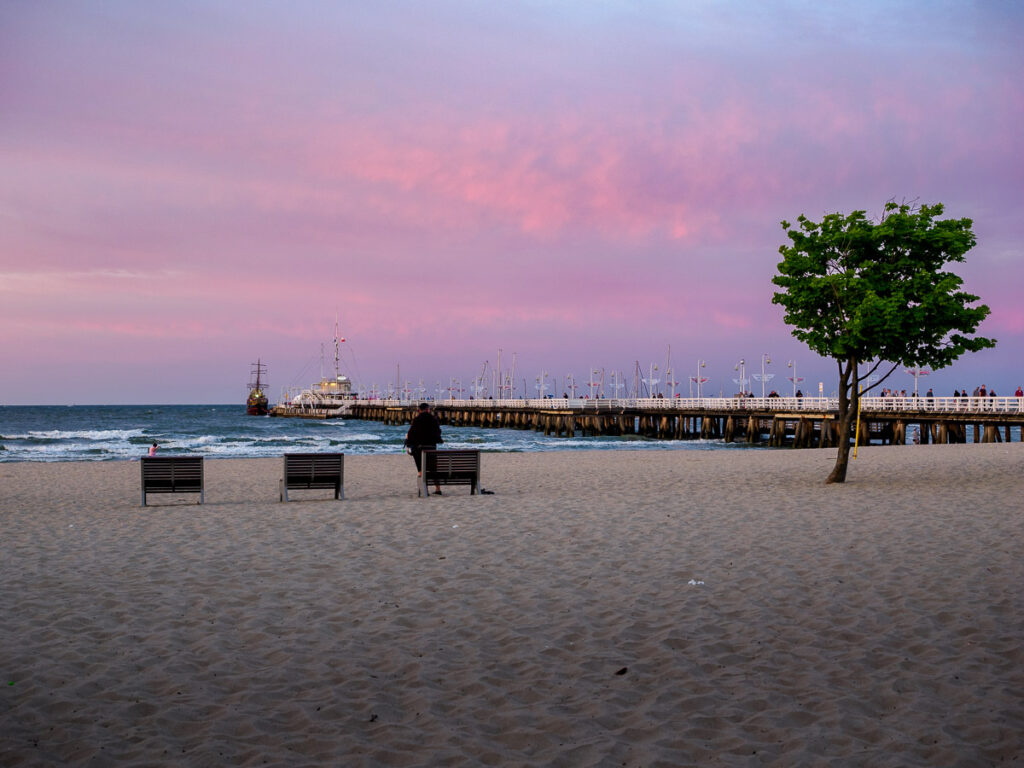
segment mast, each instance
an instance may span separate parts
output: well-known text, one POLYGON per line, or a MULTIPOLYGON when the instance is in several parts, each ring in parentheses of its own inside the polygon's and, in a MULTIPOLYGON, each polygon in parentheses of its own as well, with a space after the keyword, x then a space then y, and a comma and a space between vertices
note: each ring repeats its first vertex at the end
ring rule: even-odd
POLYGON ((261 374, 267 368, 261 364, 261 358, 258 358, 257 363, 253 364, 250 373, 250 381, 248 386, 250 391, 263 389, 261 374), (253 374, 255 374, 255 380, 252 379, 253 374))
POLYGON ((334 333, 334 345, 335 349, 334 362, 335 381, 338 381, 340 375, 339 368, 339 346, 340 342, 339 337, 339 329, 338 316, 336 313, 336 319, 334 333))
POLYGON ((674 396, 674 387, 675 383, 672 379, 671 358, 671 347, 669 343, 668 347, 665 373, 666 378, 665 382, 669 389, 668 392, 670 398, 674 396))

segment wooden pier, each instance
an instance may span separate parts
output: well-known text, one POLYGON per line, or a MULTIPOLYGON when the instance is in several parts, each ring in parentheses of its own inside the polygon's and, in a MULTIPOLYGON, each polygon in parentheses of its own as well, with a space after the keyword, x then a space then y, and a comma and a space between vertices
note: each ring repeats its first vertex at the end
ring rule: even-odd
MULTIPOLYGON (((803 448, 834 447, 838 444, 838 401, 833 398, 663 398, 620 400, 554 399, 520 400, 448 400, 432 403, 433 411, 444 426, 533 430, 555 437, 636 435, 661 440, 720 439, 724 441, 803 448)), ((885 398, 863 398, 861 403, 859 444, 901 445, 914 441, 915 432, 920 443, 1011 442, 1015 433, 1019 442, 1024 420, 1024 398, 885 398)), ((410 423, 418 408, 415 402, 388 400, 355 400, 346 417, 400 425, 410 423)))

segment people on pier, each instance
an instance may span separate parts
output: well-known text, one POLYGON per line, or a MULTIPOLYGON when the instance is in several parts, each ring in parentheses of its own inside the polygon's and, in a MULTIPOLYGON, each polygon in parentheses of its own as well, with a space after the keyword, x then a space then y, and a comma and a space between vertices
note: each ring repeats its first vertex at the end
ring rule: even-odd
POLYGON ((1024 397, 1024 390, 1019 384, 1018 387, 1015 392, 1015 397, 1020 398, 1024 397))
MULTIPOLYGON (((418 407, 418 412, 411 423, 405 439, 405 445, 413 457, 419 476, 422 476, 422 451, 435 449, 443 440, 441 433, 440 423, 430 410, 429 403, 421 402, 418 407)), ((435 483, 435 495, 441 495, 440 485, 435 483)))

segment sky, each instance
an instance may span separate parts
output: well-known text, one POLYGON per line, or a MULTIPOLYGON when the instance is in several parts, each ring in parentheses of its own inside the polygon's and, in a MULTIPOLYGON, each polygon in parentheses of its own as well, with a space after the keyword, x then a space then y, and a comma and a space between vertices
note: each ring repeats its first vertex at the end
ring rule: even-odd
MULTIPOLYGON (((1024 7, 1014 2, 701 2, 272 2, 41 2, 0 4, 0 404, 243 402, 252 361, 267 364, 271 396, 319 378, 323 345, 331 372, 335 321, 343 337, 342 369, 361 390, 422 387, 429 394, 495 371, 514 372, 516 393, 565 390, 570 373, 579 386, 596 370, 632 384, 637 369, 686 393, 701 360, 706 394, 733 394, 739 366, 776 375, 767 387, 790 393, 793 361, 804 392, 835 392, 838 367, 795 341, 772 299, 784 221, 863 209, 876 218, 887 200, 945 204, 947 217, 972 219, 979 244, 954 269, 992 311, 978 332, 999 342, 919 381, 941 394, 983 383, 1008 396, 1024 379, 1024 140, 1024 7)), ((913 390, 913 378, 900 368, 886 384, 913 390)))

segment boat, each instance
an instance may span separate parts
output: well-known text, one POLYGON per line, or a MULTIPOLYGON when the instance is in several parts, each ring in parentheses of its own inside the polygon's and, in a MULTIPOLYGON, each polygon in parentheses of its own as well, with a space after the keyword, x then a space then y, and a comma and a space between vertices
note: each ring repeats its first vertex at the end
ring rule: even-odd
POLYGON ((251 378, 248 388, 249 392, 246 405, 248 415, 267 415, 269 411, 269 402, 264 390, 265 382, 266 367, 259 358, 256 363, 252 363, 251 378))
POLYGON ((326 376, 323 372, 323 355, 321 351, 321 379, 307 388, 296 391, 289 389, 284 392, 281 402, 270 409, 270 416, 283 417, 320 419, 340 418, 349 414, 357 395, 352 389, 351 379, 339 372, 340 352, 340 344, 346 340, 339 335, 336 321, 334 340, 334 377, 326 376))

